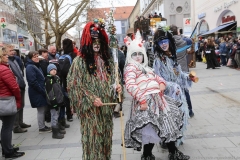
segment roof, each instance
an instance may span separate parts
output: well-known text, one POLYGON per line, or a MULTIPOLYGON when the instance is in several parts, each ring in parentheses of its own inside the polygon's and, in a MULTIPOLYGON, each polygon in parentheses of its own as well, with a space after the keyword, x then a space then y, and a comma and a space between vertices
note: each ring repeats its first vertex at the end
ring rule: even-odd
MULTIPOLYGON (((134 7, 135 6, 125 6, 123 7, 115 7, 116 9, 114 15, 115 20, 121 20, 128 19, 134 7)), ((87 20, 89 21, 94 19, 95 18, 101 18, 106 19, 106 17, 104 13, 105 10, 108 14, 110 10, 110 8, 95 8, 93 9, 89 9, 87 15, 87 20)))

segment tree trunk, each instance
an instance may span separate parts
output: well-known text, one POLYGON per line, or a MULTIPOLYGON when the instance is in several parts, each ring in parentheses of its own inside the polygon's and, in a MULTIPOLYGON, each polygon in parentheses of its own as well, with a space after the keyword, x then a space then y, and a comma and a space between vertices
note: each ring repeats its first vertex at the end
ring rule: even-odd
POLYGON ((63 34, 61 33, 59 33, 57 37, 56 35, 56 47, 58 51, 61 49, 61 38, 63 34))

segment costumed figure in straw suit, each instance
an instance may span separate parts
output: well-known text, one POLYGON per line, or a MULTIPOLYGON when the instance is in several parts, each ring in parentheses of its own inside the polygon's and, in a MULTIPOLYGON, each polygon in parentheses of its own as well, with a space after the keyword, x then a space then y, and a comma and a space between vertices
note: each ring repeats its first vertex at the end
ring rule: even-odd
MULTIPOLYGON (((156 57, 153 64, 153 68, 155 73, 163 78, 166 82, 166 89, 164 93, 170 97, 182 103, 182 106, 179 108, 184 112, 183 126, 181 130, 183 134, 187 128, 189 113, 188 106, 184 92, 184 88, 186 91, 192 85, 192 81, 196 81, 197 77, 193 76, 190 76, 190 73, 184 72, 182 71, 181 66, 177 63, 176 50, 176 46, 175 41, 172 34, 168 31, 167 32, 167 27, 163 28, 158 28, 154 35, 154 53, 156 57)), ((178 145, 183 144, 184 137, 183 137, 176 143, 177 147, 178 145)), ((164 142, 161 142, 161 146, 164 148, 164 142)))
POLYGON ((71 106, 75 107, 78 116, 80 120, 80 129, 82 136, 81 140, 83 152, 82 159, 85 160, 110 160, 111 158, 113 126, 113 106, 103 106, 103 103, 117 102, 117 92, 121 92, 121 85, 115 85, 115 69, 113 60, 108 46, 109 40, 104 28, 104 23, 96 18, 93 22, 88 22, 83 30, 81 42, 81 51, 80 56, 76 57, 73 62, 67 77, 68 91, 71 103, 71 106))
POLYGON ((124 77, 127 91, 130 93, 133 98, 132 105, 130 111, 130 117, 126 124, 124 137, 125 139, 125 146, 128 148, 133 148, 140 152, 143 145, 143 155, 141 156, 141 160, 155 160, 155 156, 151 153, 155 143, 159 143, 161 141, 165 141, 168 147, 169 151, 169 160, 187 160, 191 157, 185 155, 176 148, 175 143, 177 139, 183 137, 180 130, 183 124, 183 112, 178 108, 182 104, 169 97, 164 95, 166 83, 164 79, 154 73, 152 69, 147 66, 148 60, 145 48, 139 31, 137 31, 136 35, 134 40, 132 41, 129 37, 125 38, 125 42, 128 48, 127 55, 127 59, 125 68, 124 73, 124 77))

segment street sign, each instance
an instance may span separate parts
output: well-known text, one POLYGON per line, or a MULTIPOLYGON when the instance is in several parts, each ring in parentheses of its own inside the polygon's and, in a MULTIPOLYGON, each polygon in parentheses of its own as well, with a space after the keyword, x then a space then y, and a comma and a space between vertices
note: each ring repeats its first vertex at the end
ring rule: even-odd
POLYGON ((0 17, 0 25, 2 29, 3 27, 3 29, 7 27, 7 25, 6 18, 4 17, 0 17))

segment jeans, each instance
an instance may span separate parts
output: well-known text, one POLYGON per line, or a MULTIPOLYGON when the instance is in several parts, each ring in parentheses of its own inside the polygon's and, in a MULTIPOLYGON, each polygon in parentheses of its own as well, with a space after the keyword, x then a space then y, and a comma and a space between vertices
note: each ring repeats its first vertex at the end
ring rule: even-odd
POLYGON ((66 114, 65 110, 65 106, 64 105, 60 107, 59 118, 58 119, 59 121, 63 119, 65 119, 65 112, 66 114))
POLYGON ((15 121, 14 124, 14 128, 16 128, 20 127, 21 124, 23 124, 23 109, 25 105, 25 90, 20 89, 22 90, 20 91, 21 95, 21 109, 19 110, 18 111, 16 115, 15 121))
POLYGON ((16 115, 13 115, 9 116, 4 116, 0 117, 0 120, 1 118, 3 125, 2 123, 1 136, 1 145, 3 150, 6 156, 7 155, 8 155, 13 153, 12 138, 12 132, 15 119, 16 115))
POLYGON ((41 129, 45 128, 45 113, 44 115, 45 111, 45 108, 47 107, 38 107, 37 110, 38 113, 37 114, 38 123, 39 129, 41 129))
POLYGON ((189 111, 191 112, 192 110, 191 98, 190 97, 189 90, 188 89, 184 89, 184 91, 186 98, 188 106, 189 111))
POLYGON ((226 65, 227 64, 226 59, 226 55, 220 55, 221 60, 221 64, 224 65, 226 65))
POLYGON ((50 110, 51 114, 51 126, 53 127, 57 126, 58 122, 59 113, 59 109, 58 107, 56 111, 56 109, 52 109, 50 110))

